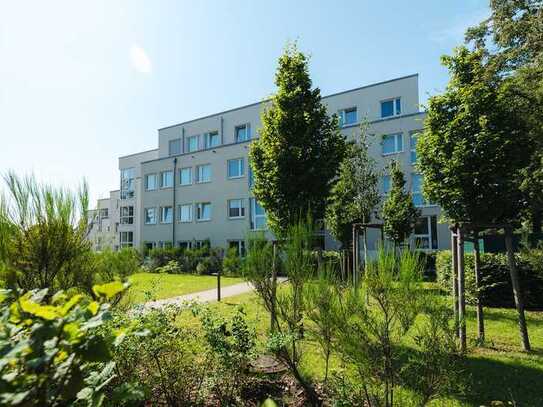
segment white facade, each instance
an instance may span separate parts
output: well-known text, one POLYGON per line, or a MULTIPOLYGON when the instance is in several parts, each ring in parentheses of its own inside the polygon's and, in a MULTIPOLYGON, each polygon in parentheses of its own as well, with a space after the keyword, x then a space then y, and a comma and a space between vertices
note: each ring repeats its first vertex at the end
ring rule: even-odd
MULTIPOLYGON (((248 152, 251 140, 257 138, 260 125, 260 113, 267 102, 261 102, 158 129, 158 149, 122 157, 118 160, 121 177, 117 214, 118 224, 116 231, 117 246, 152 247, 170 245, 192 246, 208 240, 212 246, 242 245, 248 231, 260 228, 265 222, 265 216, 251 194, 248 152)), ((414 150, 415 134, 422 129, 424 113, 419 111, 418 75, 411 75, 323 97, 330 113, 339 113, 343 124, 342 131, 349 138, 359 137, 359 125, 362 120, 369 121, 370 152, 381 170, 393 159, 400 163, 417 204, 422 209, 422 218, 412 239, 421 247, 431 250, 446 247, 450 241, 447 225, 438 223, 440 208, 425 203, 419 192, 420 179, 413 165, 416 158, 414 150)), ((325 241, 326 248, 336 248, 336 242, 327 234, 325 241)), ((378 233, 369 232, 370 248, 378 239, 378 233)), ((387 178, 383 177, 381 183, 382 193, 386 194, 387 178)))

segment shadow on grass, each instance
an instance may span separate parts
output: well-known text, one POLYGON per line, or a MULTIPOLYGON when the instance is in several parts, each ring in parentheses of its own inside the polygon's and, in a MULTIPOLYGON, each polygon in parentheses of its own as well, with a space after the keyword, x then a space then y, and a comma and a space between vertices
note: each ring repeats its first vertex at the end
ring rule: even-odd
POLYGON ((474 406, 489 405, 491 401, 495 400, 504 401, 513 401, 519 406, 543 406, 543 370, 537 369, 531 367, 511 364, 485 358, 478 358, 468 357, 465 362, 467 369, 471 376, 471 386, 469 391, 465 398, 468 403, 474 406))
MULTIPOLYGON (((491 308, 484 307, 484 317, 485 321, 490 321, 507 322, 511 323, 511 325, 516 327, 518 322, 518 317, 515 309, 491 308)), ((543 318, 538 318, 532 317, 528 312, 527 317, 528 330, 531 326, 538 328, 543 326, 543 318)), ((466 315, 468 319, 476 320, 476 312, 474 308, 470 308, 466 310, 466 315)))

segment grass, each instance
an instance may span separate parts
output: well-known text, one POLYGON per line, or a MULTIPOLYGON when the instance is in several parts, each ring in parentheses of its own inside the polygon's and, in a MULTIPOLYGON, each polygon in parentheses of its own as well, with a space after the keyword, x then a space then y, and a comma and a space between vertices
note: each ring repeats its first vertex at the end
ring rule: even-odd
MULTIPOLYGON (((466 395, 460 400, 437 400, 432 403, 433 406, 474 406, 489 405, 494 400, 515 402, 517 406, 543 406, 543 312, 527 312, 526 316, 533 350, 530 354, 520 351, 520 342, 515 309, 486 308, 486 335, 487 341, 484 346, 476 346, 476 329, 475 310, 468 306, 467 323, 469 349, 466 361, 466 372, 471 378, 471 385, 466 395)), ((239 305, 243 306, 249 320, 255 325, 260 338, 264 340, 269 324, 269 316, 254 293, 249 293, 227 299, 209 306, 225 316, 231 314, 239 305)), ((318 348, 314 343, 309 342, 306 346, 302 371, 315 379, 323 379, 324 364, 318 348)), ((433 284, 424 288, 434 290, 433 284)), ((337 365, 337 360, 332 362, 332 368, 337 365)))
MULTIPOLYGON (((217 276, 206 276, 187 274, 167 274, 147 273, 143 272, 134 274, 129 279, 131 285, 128 295, 129 300, 135 304, 142 303, 147 301, 168 298, 206 290, 217 288, 217 276)), ((235 277, 221 277, 221 286, 226 286, 243 282, 243 279, 235 277)))

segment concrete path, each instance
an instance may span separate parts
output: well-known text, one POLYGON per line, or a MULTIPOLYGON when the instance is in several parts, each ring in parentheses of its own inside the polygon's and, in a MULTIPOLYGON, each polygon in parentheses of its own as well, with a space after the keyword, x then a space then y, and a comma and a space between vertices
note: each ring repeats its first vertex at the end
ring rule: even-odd
MULTIPOLYGON (((212 302, 217 300, 217 288, 207 290, 170 298, 153 301, 150 301, 144 304, 144 307, 148 309, 154 309, 161 308, 168 305, 180 305, 187 302, 212 302)), ((242 294, 253 291, 254 289, 250 283, 246 282, 242 283, 221 287, 221 299, 239 295, 242 294)), ((278 277, 278 284, 286 281, 286 277, 278 277)))

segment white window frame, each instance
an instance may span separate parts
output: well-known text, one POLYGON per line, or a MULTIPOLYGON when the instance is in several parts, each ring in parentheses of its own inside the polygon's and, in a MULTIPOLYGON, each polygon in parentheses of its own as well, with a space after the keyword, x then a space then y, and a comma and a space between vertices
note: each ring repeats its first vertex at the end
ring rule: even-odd
POLYGON ((173 170, 166 170, 160 172, 159 184, 159 188, 161 189, 165 189, 172 188, 173 186, 174 181, 174 177, 173 170), (164 185, 164 175, 168 173, 172 174, 171 175, 171 185, 165 186, 164 185))
POLYGON ((211 131, 204 134, 204 149, 208 149, 216 147, 220 145, 220 135, 218 131, 211 131), (217 139, 217 143, 213 145, 212 146, 210 142, 212 137, 216 137, 217 139))
POLYGON ((173 221, 173 207, 171 206, 161 206, 159 212, 159 220, 160 224, 171 224, 173 221), (165 221, 165 216, 164 216, 166 212, 165 210, 169 208, 171 211, 171 217, 170 221, 165 221))
POLYGON ((134 238, 133 237, 133 231, 121 231, 119 235, 119 240, 120 246, 121 248, 128 247, 133 247, 134 238), (126 238, 123 238, 124 235, 126 238), (128 237, 129 237, 131 238, 129 240, 128 237))
POLYGON ((340 122, 340 127, 348 127, 356 125, 359 123, 357 106, 353 106, 351 107, 339 110, 338 114, 340 122), (354 111, 355 113, 355 121, 352 123, 345 123, 346 114, 347 112, 351 112, 354 111))
POLYGON ((188 186, 193 184, 193 167, 184 167, 179 169, 179 180, 180 186, 188 186), (183 183, 183 178, 182 174, 184 170, 188 170, 189 174, 189 183, 183 183))
POLYGON ((402 114, 402 106, 401 97, 396 97, 392 98, 386 99, 380 101, 380 108, 381 118, 387 118, 399 116, 402 114), (391 101, 392 101, 393 107, 393 114, 389 116, 383 116, 382 113, 382 104, 391 101), (398 111, 397 107, 397 102, 399 99, 400 108, 398 111))
POLYGON ((420 205, 415 204, 414 199, 413 199, 413 203, 417 208, 421 208, 432 207, 437 206, 433 203, 427 202, 427 201, 423 195, 421 189, 415 189, 415 183, 414 181, 415 177, 420 177, 420 181, 419 186, 422 187, 422 181, 423 183, 422 175, 417 173, 412 173, 411 176, 411 180, 410 191, 413 198, 414 198, 416 194, 421 196, 424 203, 420 205))
POLYGON ((178 205, 178 218, 179 216, 178 222, 181 223, 189 223, 193 222, 193 205, 192 203, 188 203, 186 204, 182 204, 178 205), (188 206, 189 210, 189 218, 185 221, 182 216, 183 214, 183 208, 187 208, 188 206))
POLYGON ((153 225, 157 224, 157 208, 155 207, 148 207, 144 209, 144 224, 149 225, 153 225), (147 221, 148 215, 148 211, 151 210, 154 212, 154 216, 153 217, 154 221, 149 222, 147 221))
POLYGON ((240 143, 248 141, 251 139, 250 128, 250 124, 248 123, 243 123, 245 124, 240 124, 234 127, 234 142, 236 143, 240 143), (242 128, 245 128, 245 138, 242 140, 238 139, 238 130, 242 128))
POLYGON ((256 208, 257 202, 255 198, 251 198, 251 230, 267 230, 267 218, 266 214, 262 215, 257 215, 256 212, 256 208), (262 228, 258 228, 256 227, 257 223, 257 219, 261 219, 262 217, 265 221, 265 226, 262 228))
POLYGON ((413 166, 417 161, 417 158, 416 147, 420 133, 420 131, 413 131, 409 133, 410 156, 410 162, 413 166), (413 157, 414 155, 415 159, 413 161, 413 157))
POLYGON ((227 242, 228 249, 235 247, 237 251, 237 255, 240 257, 245 257, 246 253, 246 249, 247 245, 245 240, 241 239, 228 239, 227 242))
POLYGON ((237 199, 231 199, 227 201, 227 214, 229 219, 241 219, 245 218, 246 209, 245 206, 245 201, 242 197, 237 199), (232 209, 238 209, 240 213, 236 216, 231 216, 230 210, 232 209), (232 202, 237 202, 239 203, 239 207, 235 207, 235 208, 231 207, 232 202))
POLYGON ((425 218, 427 223, 428 233, 426 234, 417 234, 413 231, 412 238, 412 244, 414 249, 420 251, 426 252, 430 252, 438 250, 438 243, 436 248, 432 248, 434 237, 437 241, 437 236, 433 236, 432 229, 432 217, 436 216, 436 234, 437 232, 437 216, 433 215, 424 215, 419 218, 425 218), (428 248, 420 248, 416 246, 417 239, 423 239, 428 238, 428 248))
POLYGON ((211 221, 212 217, 212 206, 211 202, 200 202, 196 204, 196 221, 198 222, 202 222, 211 221), (209 216, 208 218, 204 218, 200 217, 204 212, 204 207, 205 205, 209 205, 209 216))
POLYGON ((195 173, 196 179, 196 183, 200 184, 205 183, 211 182, 212 177, 212 173, 211 164, 207 163, 209 164, 205 164, 197 165, 196 168, 195 173), (200 173, 200 169, 204 167, 208 167, 209 169, 209 179, 207 180, 201 180, 200 173))
POLYGON ((133 166, 128 168, 124 168, 120 170, 121 175, 120 178, 120 199, 122 200, 134 198, 135 192, 135 169, 133 166))
POLYGON ((230 159, 227 160, 227 178, 230 179, 234 179, 243 178, 245 175, 245 166, 244 159, 245 158, 241 157, 240 158, 230 159), (231 176, 229 172, 230 168, 230 163, 236 161, 238 165, 237 166, 238 172, 240 175, 231 176))
POLYGON ((392 186, 391 185, 391 176, 389 175, 383 175, 382 178, 382 195, 384 196, 388 195, 392 186), (386 188, 387 186, 387 182, 388 184, 388 188, 386 188), (388 180, 388 182, 384 181, 387 180, 388 180))
POLYGON ((145 177, 145 187, 146 191, 153 191, 158 189, 158 177, 156 173, 152 173, 150 174, 146 174, 145 177), (153 177, 155 181, 154 182, 154 188, 149 188, 149 180, 152 176, 153 177))
POLYGON ((177 247, 179 247, 181 248, 183 243, 187 244, 186 245, 185 249, 192 249, 193 243, 191 240, 179 240, 181 241, 177 241, 177 247))
POLYGON ((168 141, 168 155, 171 156, 178 155, 182 153, 182 148, 183 148, 182 144, 182 140, 181 138, 177 138, 168 141), (174 143, 177 143, 178 147, 178 151, 176 152, 172 152, 172 145, 174 145, 174 143))
POLYGON ((382 156, 388 156, 402 153, 403 152, 404 142, 403 137, 403 133, 399 132, 400 133, 396 133, 386 134, 382 136, 382 143, 381 141, 382 149, 382 156), (386 137, 394 137, 394 143, 395 149, 393 152, 389 152, 385 153, 384 150, 384 142, 386 137), (401 140, 401 149, 399 149, 399 140, 401 140))
POLYGON ((120 207, 120 223, 124 225, 130 225, 134 224, 134 206, 132 205, 124 205, 120 207), (123 214, 123 213, 125 209, 127 210, 128 214, 123 214))
POLYGON ((186 152, 189 153, 198 151, 200 148, 200 135, 193 135, 191 136, 187 136, 185 140, 186 140, 186 152), (196 140, 196 147, 195 149, 191 149, 191 140, 196 140))

